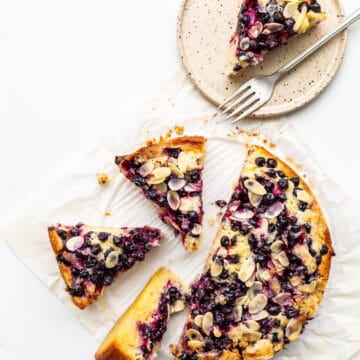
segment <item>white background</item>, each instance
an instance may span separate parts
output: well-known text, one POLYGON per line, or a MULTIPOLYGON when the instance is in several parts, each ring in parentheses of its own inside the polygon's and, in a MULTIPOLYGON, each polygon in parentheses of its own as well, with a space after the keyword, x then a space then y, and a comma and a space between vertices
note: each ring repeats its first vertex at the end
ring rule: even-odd
MULTIPOLYGON (((166 75, 179 67, 176 43, 176 20, 181 0, 125 1, 64 0, 58 2, 47 0, 0 0, 0 219, 17 209, 29 194, 76 153, 94 139, 115 116, 133 100, 149 92, 166 75)), ((67 311, 63 305, 34 278, 12 254, 4 244, 0 243, 0 270, 2 285, 0 297, 0 360, 28 359, 77 360, 93 359, 97 344, 67 311)), ((354 25, 350 31, 346 56, 338 74, 327 90, 311 105, 287 118, 304 138, 329 175, 359 202, 358 182, 360 178, 359 155, 360 145, 359 107, 360 61, 360 23, 354 25)), ((347 15, 358 6, 354 0, 343 0, 347 15)), ((127 126, 125 118, 121 126, 127 126)))

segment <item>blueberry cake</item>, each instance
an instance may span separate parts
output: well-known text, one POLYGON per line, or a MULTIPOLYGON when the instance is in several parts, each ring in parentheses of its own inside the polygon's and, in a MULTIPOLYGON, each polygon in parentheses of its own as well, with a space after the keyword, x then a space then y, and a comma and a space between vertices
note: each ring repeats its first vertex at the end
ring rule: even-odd
POLYGON ((238 18, 238 22, 236 30, 231 40, 231 45, 229 66, 228 73, 232 75, 236 74, 242 69, 251 65, 256 65, 263 60, 266 53, 279 47, 295 36, 304 33, 327 18, 316 0, 308 0, 304 1, 294 0, 281 0, 277 1, 263 0, 242 0, 241 9, 238 18))
POLYGON ((296 340, 302 332, 307 321, 313 318, 323 295, 329 274, 331 257, 333 253, 329 231, 321 210, 312 192, 302 179, 284 163, 261 147, 251 146, 240 179, 227 206, 204 272, 191 286, 190 312, 178 346, 171 346, 176 359, 183 360, 208 359, 249 359, 265 360, 270 359, 287 344, 296 340))
POLYGON ((81 224, 74 226, 67 226, 58 224, 48 228, 50 243, 55 253, 58 266, 72 300, 79 308, 84 309, 99 297, 107 286, 112 284, 116 275, 129 269, 138 261, 143 261, 147 252, 159 244, 161 236, 160 230, 151 227, 131 228, 101 228, 88 226, 81 224))
POLYGON ((149 360, 154 358, 160 347, 160 343, 166 330, 170 315, 183 310, 185 306, 185 291, 184 286, 178 276, 168 269, 163 267, 154 274, 135 301, 117 322, 98 349, 95 356, 96 360, 149 360))
POLYGON ((161 220, 170 225, 180 234, 185 247, 187 251, 194 251, 198 249, 202 228, 203 211, 202 196, 202 178, 205 138, 197 136, 163 139, 156 143, 140 149, 131 155, 115 157, 121 172, 132 182, 141 189, 145 197, 150 200, 157 210, 161 220))

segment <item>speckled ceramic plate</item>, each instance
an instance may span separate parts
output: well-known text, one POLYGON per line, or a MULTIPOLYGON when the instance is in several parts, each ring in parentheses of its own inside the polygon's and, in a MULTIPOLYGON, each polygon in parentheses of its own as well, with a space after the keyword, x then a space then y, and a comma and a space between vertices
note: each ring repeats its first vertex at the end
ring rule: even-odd
MULTIPOLYGON (((344 17, 342 5, 338 0, 320 0, 319 2, 327 14, 327 20, 309 32, 294 39, 290 40, 288 44, 268 54, 263 63, 256 67, 244 69, 236 78, 229 78, 225 73, 229 51, 229 42, 236 26, 237 17, 240 7, 240 0, 184 0, 179 18, 178 29, 178 40, 181 57, 189 76, 205 96, 217 105, 221 103, 233 93, 242 83, 255 76, 262 74, 269 74, 275 71, 336 26, 344 17)), ((347 35, 345 31, 322 48, 281 80, 277 85, 272 99, 253 115, 258 118, 276 116, 291 112, 304 106, 315 98, 324 90, 336 73, 342 60, 346 46, 347 35)))

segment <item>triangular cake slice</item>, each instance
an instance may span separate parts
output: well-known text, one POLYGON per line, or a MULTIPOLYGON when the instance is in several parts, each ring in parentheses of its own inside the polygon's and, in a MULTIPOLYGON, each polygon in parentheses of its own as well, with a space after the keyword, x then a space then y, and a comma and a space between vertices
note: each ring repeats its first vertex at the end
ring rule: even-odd
POLYGON ((134 302, 122 316, 108 334, 103 342, 97 351, 95 356, 96 360, 112 360, 116 359, 137 360, 154 359, 160 347, 161 341, 166 331, 171 315, 177 312, 182 311, 185 307, 185 297, 186 293, 185 286, 176 274, 166 268, 162 267, 154 274, 134 302))
POLYGON ((203 187, 202 178, 203 165, 206 139, 199 136, 187 136, 171 139, 162 139, 138 150, 132 154, 115 158, 121 172, 132 182, 141 189, 145 197, 150 200, 157 210, 161 220, 170 225, 181 235, 186 251, 194 251, 198 249, 202 230, 203 209, 202 194, 203 187))
POLYGON ((75 226, 69 226, 58 224, 48 228, 50 242, 56 257, 59 269, 66 285, 66 289, 69 293, 74 304, 83 310, 99 297, 107 286, 111 285, 118 272, 123 272, 131 268, 136 262, 144 260, 146 253, 159 244, 161 234, 159 229, 148 227, 132 227, 116 228, 87 226, 81 223, 75 226))
POLYGON ((313 318, 322 299, 329 275, 331 257, 333 253, 329 231, 322 212, 313 194, 305 182, 285 163, 261 147, 253 146, 249 151, 241 176, 226 209, 203 274, 192 285, 191 290, 190 313, 178 346, 171 347, 177 359, 185 360, 198 359, 240 359, 247 360, 258 359, 265 360, 270 359, 287 344, 296 340, 302 332, 307 321, 313 318))
POLYGON ((319 3, 315 0, 307 0, 303 1, 293 0, 242 0, 236 31, 231 40, 230 58, 228 68, 228 74, 233 75, 237 73, 242 69, 246 67, 256 65, 263 60, 266 53, 280 47, 291 38, 304 33, 327 18, 323 12, 319 3))

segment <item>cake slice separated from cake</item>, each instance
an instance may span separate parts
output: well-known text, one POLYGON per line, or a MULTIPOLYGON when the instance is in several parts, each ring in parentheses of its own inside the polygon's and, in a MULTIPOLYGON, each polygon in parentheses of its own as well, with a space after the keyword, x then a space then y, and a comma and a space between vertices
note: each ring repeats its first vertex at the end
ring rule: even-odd
POLYGON ((111 285, 119 272, 123 272, 131 268, 136 262, 144 260, 146 253, 159 244, 161 234, 159 229, 148 227, 130 227, 116 228, 87 226, 81 223, 75 226, 68 226, 59 224, 49 227, 48 231, 51 245, 55 254, 59 269, 66 285, 66 289, 69 293, 74 304, 81 309, 85 308, 98 298, 103 292, 106 286, 111 285))
POLYGON ((171 139, 163 139, 140 149, 130 155, 116 157, 116 161, 121 172, 132 182, 141 189, 144 195, 155 207, 162 221, 170 225, 181 235, 183 243, 187 251, 193 251, 198 250, 202 231, 203 208, 202 193, 203 188, 202 175, 206 138, 198 136, 185 136, 171 139))
POLYGON ((322 212, 312 192, 303 180, 285 163, 261 147, 251 146, 241 176, 226 209, 203 274, 191 285, 190 312, 178 346, 172 346, 172 351, 176 359, 186 360, 201 359, 240 359, 247 360, 258 359, 265 360, 270 359, 287 344, 296 340, 302 332, 307 321, 313 318, 322 299, 329 275, 331 258, 333 252, 329 231, 322 212))
POLYGON ((237 28, 230 42, 231 46, 228 68, 228 74, 233 76, 245 67, 257 65, 262 61, 267 52, 279 48, 290 39, 300 34, 304 33, 326 19, 326 16, 319 3, 315 0, 307 0, 303 1, 295 0, 241 0, 241 8, 238 18, 237 28))
POLYGON ((95 356, 96 360, 150 360, 156 357, 156 353, 160 348, 160 343, 166 330, 171 314, 184 310, 185 304, 185 299, 186 291, 184 285, 177 275, 167 268, 162 267, 153 275, 145 287, 134 302, 129 308, 121 317, 109 333, 97 351, 95 356))

